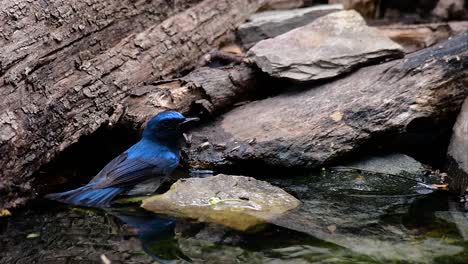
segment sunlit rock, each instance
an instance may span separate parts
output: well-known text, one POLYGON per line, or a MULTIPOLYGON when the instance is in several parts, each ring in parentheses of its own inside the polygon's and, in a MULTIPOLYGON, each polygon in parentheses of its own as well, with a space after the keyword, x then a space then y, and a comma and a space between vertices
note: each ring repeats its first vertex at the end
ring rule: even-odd
POLYGON ((143 201, 142 207, 153 212, 187 218, 197 219, 203 222, 215 222, 239 230, 246 230, 261 224, 265 223, 289 210, 297 207, 300 203, 297 199, 281 189, 266 182, 257 180, 253 178, 240 176, 221 175, 205 178, 192 178, 179 180, 173 185, 169 191, 161 195, 157 195, 149 198, 143 201))

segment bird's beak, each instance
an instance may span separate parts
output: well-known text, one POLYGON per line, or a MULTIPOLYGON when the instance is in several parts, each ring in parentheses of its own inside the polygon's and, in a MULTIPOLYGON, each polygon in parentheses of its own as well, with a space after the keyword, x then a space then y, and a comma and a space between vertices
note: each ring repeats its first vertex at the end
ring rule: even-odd
POLYGON ((195 122, 200 120, 200 118, 196 117, 186 117, 179 125, 179 127, 184 126, 190 123, 195 122))
POLYGON ((195 122, 200 120, 200 119, 196 117, 191 117, 193 118, 185 118, 184 121, 183 121, 178 125, 178 129, 179 131, 183 131, 187 130, 190 126, 190 123, 195 122))
POLYGON ((191 118, 185 118, 185 119, 184 121, 179 124, 182 125, 189 123, 194 122, 201 120, 197 117, 193 117, 191 118))

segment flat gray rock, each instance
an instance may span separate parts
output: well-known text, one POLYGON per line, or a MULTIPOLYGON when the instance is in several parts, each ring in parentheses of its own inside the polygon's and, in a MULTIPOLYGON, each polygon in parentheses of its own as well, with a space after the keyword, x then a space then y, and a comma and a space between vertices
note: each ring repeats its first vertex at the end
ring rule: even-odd
POLYGON ((204 178, 195 178, 183 179, 178 181, 172 185, 169 191, 161 195, 156 195, 143 201, 142 207, 152 212, 188 218, 197 219, 204 222, 212 222, 224 225, 239 230, 246 230, 261 224, 268 222, 289 210, 297 207, 301 202, 283 190, 264 181, 260 181, 250 177, 225 175, 221 174, 220 175, 204 178))
POLYGON ((261 41, 251 48, 247 55, 264 71, 274 77, 282 77, 300 81, 306 81, 330 78, 352 70, 364 64, 374 63, 385 59, 403 57, 403 49, 400 45, 392 41, 377 29, 367 26, 365 21, 355 10, 335 12, 319 18, 307 25, 290 31, 274 38, 261 41))
POLYGON ((448 150, 448 154, 449 162, 448 167, 449 171, 449 176, 452 181, 449 185, 451 189, 461 193, 465 192, 468 186, 468 99, 466 99, 464 103, 460 113, 454 126, 450 144, 448 150))
POLYGON ((334 5, 320 5, 306 8, 302 8, 290 10, 268 11, 256 13, 249 18, 248 22, 241 25, 238 29, 238 35, 240 38, 244 47, 248 48, 252 47, 255 43, 268 38, 272 38, 289 31, 295 28, 303 26, 313 21, 318 18, 333 12, 343 10, 343 6, 338 4, 334 5))

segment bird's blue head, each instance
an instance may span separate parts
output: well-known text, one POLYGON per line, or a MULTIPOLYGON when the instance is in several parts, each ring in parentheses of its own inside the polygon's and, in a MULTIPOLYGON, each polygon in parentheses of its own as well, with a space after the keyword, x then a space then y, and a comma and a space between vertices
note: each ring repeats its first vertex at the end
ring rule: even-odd
POLYGON ((165 111, 158 114, 151 119, 144 130, 143 135, 144 138, 153 139, 159 140, 168 143, 178 141, 182 135, 184 131, 185 126, 184 125, 192 121, 197 121, 199 118, 187 118, 180 113, 175 111, 165 111))

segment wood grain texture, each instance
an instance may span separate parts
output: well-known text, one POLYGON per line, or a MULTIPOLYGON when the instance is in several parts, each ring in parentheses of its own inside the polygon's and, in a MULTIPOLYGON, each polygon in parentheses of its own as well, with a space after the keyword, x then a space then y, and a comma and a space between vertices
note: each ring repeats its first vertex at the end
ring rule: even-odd
POLYGON ((0 173, 0 207, 13 207, 24 202, 34 192, 30 182, 30 175, 60 152, 83 136, 91 133, 101 126, 118 119, 125 109, 122 103, 129 95, 129 91, 146 83, 173 76, 194 66, 199 57, 226 40, 232 30, 258 8, 263 1, 249 0, 222 1, 208 0, 198 3, 192 0, 171 2, 162 0, 144 1, 65 1, 57 0, 45 2, 37 1, 18 0, 14 1, 2 1, 0 11, 2 30, 0 37, 0 131, 0 165, 2 169, 0 173))

